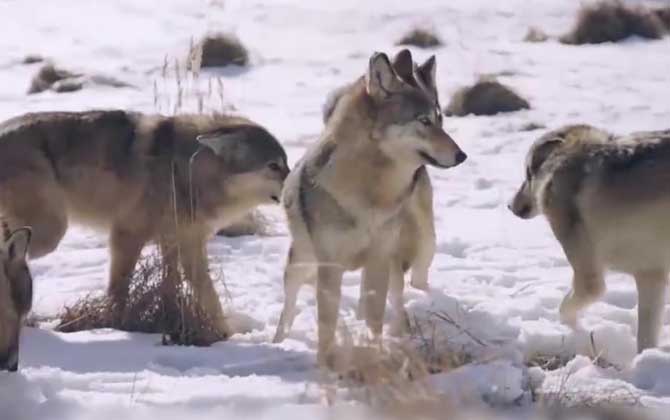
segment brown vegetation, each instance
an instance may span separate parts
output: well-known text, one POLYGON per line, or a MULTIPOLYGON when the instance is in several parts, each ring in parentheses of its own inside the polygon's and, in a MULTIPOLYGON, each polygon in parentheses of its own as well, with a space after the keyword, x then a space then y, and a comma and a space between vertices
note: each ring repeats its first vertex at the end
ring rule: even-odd
POLYGON ((570 32, 559 38, 562 43, 578 45, 585 44, 595 44, 609 42, 619 42, 631 36, 638 36, 649 39, 660 39, 666 32, 666 25, 660 16, 665 16, 663 11, 656 12, 642 6, 628 6, 617 0, 604 0, 595 4, 584 6, 579 12, 575 26, 570 32))
POLYGON ((179 275, 180 279, 168 279, 168 269, 161 255, 156 253, 143 258, 139 263, 131 280, 129 296, 124 308, 116 308, 106 296, 95 297, 91 296, 84 297, 72 305, 66 307, 60 317, 60 322, 56 329, 62 332, 68 332, 104 328, 113 328, 132 332, 159 333, 163 335, 163 344, 170 344, 205 346, 227 338, 226 332, 220 330, 198 303, 187 283, 179 275))
POLYGON ((440 38, 431 30, 423 28, 415 28, 410 31, 401 37, 396 43, 397 46, 413 46, 421 48, 432 48, 441 46, 443 44, 440 38))
POLYGON ((492 115, 504 112, 511 112, 530 108, 530 103, 510 88, 500 83, 492 78, 482 78, 472 86, 462 88, 455 92, 444 111, 447 116, 464 116, 469 114, 480 115, 492 115))
POLYGON ((222 67, 231 65, 244 66, 249 65, 249 54, 246 48, 237 37, 231 34, 218 33, 207 36, 202 40, 190 51, 189 64, 196 62, 198 63, 198 68, 215 67, 222 67))

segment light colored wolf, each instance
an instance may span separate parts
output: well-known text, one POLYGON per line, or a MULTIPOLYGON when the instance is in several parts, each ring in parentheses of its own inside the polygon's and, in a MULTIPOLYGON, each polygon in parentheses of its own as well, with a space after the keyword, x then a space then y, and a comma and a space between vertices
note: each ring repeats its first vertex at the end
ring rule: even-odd
POLYGON ((214 232, 239 218, 259 204, 278 202, 285 177, 289 171, 284 150, 280 144, 268 131, 247 119, 221 115, 152 116, 121 111, 91 111, 78 113, 35 113, 14 118, 0 125, 0 211, 11 227, 30 226, 33 234, 29 257, 38 258, 55 250, 71 221, 103 229, 108 232, 111 255, 109 295, 117 309, 125 307, 131 274, 145 244, 153 240, 159 244, 172 279, 180 265, 203 308, 216 322, 225 327, 221 305, 208 273, 206 240, 214 232))
POLYGON ((16 371, 18 367, 20 334, 23 322, 32 305, 32 278, 26 260, 26 255, 32 232, 27 228, 22 228, 10 233, 8 226, 3 221, 0 239, 0 370, 16 371))
MULTIPOLYGON (((431 94, 400 79, 385 53, 374 53, 370 60, 367 73, 349 87, 339 100, 318 142, 308 152, 287 179, 283 195, 283 201, 292 237, 284 278, 285 300, 275 339, 280 341, 285 334, 285 328, 294 315, 297 291, 304 281, 317 270, 318 344, 318 359, 320 364, 334 365, 335 335, 341 292, 341 282, 344 271, 363 268, 363 280, 366 300, 365 311, 366 322, 374 337, 381 336, 386 299, 391 271, 401 272, 401 263, 396 257, 401 226, 399 215, 415 188, 417 170, 427 163, 445 169, 462 163, 467 157, 441 126, 441 112, 431 94)), ((434 65, 429 80, 434 87, 434 65)))
POLYGON ((657 346, 660 330, 662 325, 667 279, 670 266, 670 131, 639 132, 619 138, 589 126, 579 125, 565 127, 542 136, 531 147, 526 159, 526 178, 510 205, 510 209, 521 218, 531 218, 541 213, 545 215, 553 231, 574 271, 572 289, 560 305, 560 314, 563 322, 573 327, 577 324, 579 312, 600 297, 605 291, 604 270, 610 269, 630 274, 635 277, 638 293, 638 318, 637 341, 638 351, 657 346))
MULTIPOLYGON (((415 174, 415 187, 407 201, 400 211, 399 217, 401 225, 399 247, 394 258, 400 261, 403 275, 411 268, 411 286, 427 291, 429 269, 436 251, 436 238, 433 209, 433 188, 426 168, 423 164, 415 174)), ((403 49, 397 53, 392 62, 393 68, 398 76, 405 82, 422 89, 434 99, 437 108, 441 109, 436 86, 434 85, 435 57, 432 56, 419 66, 414 63, 409 50, 403 49)), ((397 317, 392 329, 392 334, 401 334, 408 322, 403 302, 404 276, 395 275, 391 278, 390 291, 391 302, 397 317)), ((345 93, 349 85, 345 85, 332 91, 323 108, 323 122, 327 124, 341 96, 345 93)), ((365 303, 365 292, 361 283, 361 293, 359 298, 358 317, 364 319, 365 303)), ((442 116, 440 115, 438 124, 442 125, 442 116)), ((394 270, 391 274, 401 274, 394 270)), ((289 324, 286 328, 291 329, 289 324)))

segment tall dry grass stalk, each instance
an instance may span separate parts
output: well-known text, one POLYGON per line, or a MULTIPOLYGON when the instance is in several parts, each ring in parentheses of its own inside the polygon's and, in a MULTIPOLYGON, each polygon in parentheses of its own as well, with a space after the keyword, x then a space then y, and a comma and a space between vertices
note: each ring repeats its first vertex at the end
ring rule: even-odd
POLYGON ((160 114, 167 115, 175 115, 185 112, 204 114, 228 113, 236 111, 235 106, 226 101, 223 79, 219 75, 205 78, 201 72, 202 58, 202 46, 191 41, 186 61, 176 59, 171 60, 168 56, 164 57, 163 63, 160 69, 159 76, 153 83, 153 102, 155 110, 160 114))

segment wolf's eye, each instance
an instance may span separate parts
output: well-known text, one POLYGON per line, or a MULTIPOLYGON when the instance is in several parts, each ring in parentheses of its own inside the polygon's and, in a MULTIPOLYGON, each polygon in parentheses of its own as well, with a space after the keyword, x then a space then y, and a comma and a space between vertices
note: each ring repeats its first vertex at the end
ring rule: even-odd
POLYGON ((274 162, 270 162, 268 165, 268 168, 273 171, 280 171, 281 168, 280 167, 278 163, 274 162))
POLYGON ((419 122, 425 126, 428 126, 432 124, 432 121, 427 116, 423 115, 422 116, 418 116, 417 119, 419 122))

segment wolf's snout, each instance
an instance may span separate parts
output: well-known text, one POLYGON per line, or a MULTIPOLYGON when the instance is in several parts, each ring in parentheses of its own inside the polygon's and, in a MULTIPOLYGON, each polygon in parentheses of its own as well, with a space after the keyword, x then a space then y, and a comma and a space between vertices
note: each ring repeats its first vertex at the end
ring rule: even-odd
POLYGON ((455 161, 457 165, 464 162, 467 158, 467 154, 462 151, 458 151, 455 157, 455 161))

